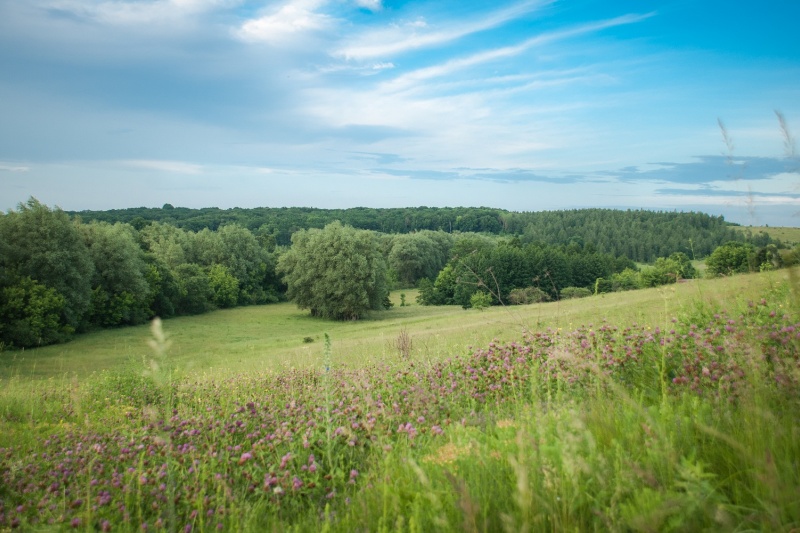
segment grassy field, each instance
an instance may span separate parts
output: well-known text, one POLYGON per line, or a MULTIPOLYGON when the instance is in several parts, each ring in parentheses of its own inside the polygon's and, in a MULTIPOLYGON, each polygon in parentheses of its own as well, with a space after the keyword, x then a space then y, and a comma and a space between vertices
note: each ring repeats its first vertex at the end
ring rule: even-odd
POLYGON ((766 233, 771 237, 779 240, 790 247, 800 244, 800 227, 776 227, 754 226, 737 226, 736 229, 740 232, 749 231, 755 234, 762 232, 766 233))
POLYGON ((104 331, 85 335, 66 345, 0 354, 0 531, 84 530, 107 531, 794 531, 800 528, 800 320, 796 290, 800 272, 778 271, 544 304, 478 311, 449 307, 400 306, 358 322, 335 323, 314 319, 289 304, 246 308, 166 321, 159 327, 104 331))
MULTIPOLYGON (((396 341, 402 330, 411 337, 413 357, 438 359, 467 352, 470 346, 484 346, 494 339, 516 339, 526 330, 539 330, 548 327, 572 328, 584 324, 597 324, 602 321, 662 325, 700 300, 723 307, 757 295, 786 276, 785 270, 771 274, 744 276, 726 279, 700 279, 666 287, 527 306, 494 307, 483 311, 467 310, 452 306, 428 307, 415 304, 416 290, 405 290, 407 307, 400 307, 400 290, 392 294, 395 307, 357 322, 332 322, 314 318, 289 303, 222 310, 198 316, 177 318, 165 321, 163 327, 171 342, 170 357, 182 372, 214 375, 252 371, 304 368, 320 364, 323 351, 322 340, 326 332, 333 341, 334 355, 341 363, 355 365, 397 357, 396 341)), ((0 358, 0 377, 21 376, 25 378, 85 377, 96 371, 112 369, 149 355, 149 325, 112 330, 104 330, 79 336, 70 343, 19 352, 6 352, 0 358)))

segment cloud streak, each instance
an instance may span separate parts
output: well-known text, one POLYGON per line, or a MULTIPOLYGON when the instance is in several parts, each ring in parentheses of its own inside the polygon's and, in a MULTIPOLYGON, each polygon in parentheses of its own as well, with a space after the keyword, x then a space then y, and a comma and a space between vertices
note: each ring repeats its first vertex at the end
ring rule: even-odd
POLYGON ((337 50, 333 55, 349 60, 365 60, 392 57, 412 51, 439 46, 455 41, 469 35, 495 28, 521 16, 530 13, 551 3, 552 1, 524 1, 485 15, 479 19, 459 22, 439 29, 430 29, 428 24, 422 17, 399 25, 393 25, 366 32, 337 50))

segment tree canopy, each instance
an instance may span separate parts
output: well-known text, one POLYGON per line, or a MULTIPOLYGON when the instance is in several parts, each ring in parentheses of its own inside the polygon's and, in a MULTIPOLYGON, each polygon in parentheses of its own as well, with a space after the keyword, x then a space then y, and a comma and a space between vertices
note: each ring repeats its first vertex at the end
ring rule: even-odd
POLYGON ((372 231, 358 230, 335 221, 322 229, 301 230, 292 235, 292 247, 279 258, 277 268, 288 288, 287 297, 302 309, 309 309, 312 315, 339 320, 353 320, 362 317, 366 311, 383 309, 387 305, 388 293, 386 264, 379 250, 376 236, 372 231))
POLYGON ((518 235, 523 244, 538 242, 554 245, 591 244, 598 252, 627 257, 637 262, 651 262, 676 252, 682 252, 693 258, 703 258, 725 242, 751 240, 757 246, 764 246, 771 241, 767 234, 750 235, 736 231, 723 217, 696 212, 596 209, 587 209, 527 212, 516 212, 485 207, 435 207, 323 209, 298 207, 286 208, 213 208, 193 209, 169 206, 170 208, 137 208, 102 211, 85 211, 77 213, 86 220, 102 220, 110 222, 128 222, 139 228, 155 221, 169 224, 195 232, 207 228, 213 231, 228 224, 238 224, 279 245, 290 245, 292 233, 301 229, 321 228, 336 220, 358 229, 366 229, 388 234, 406 234, 429 230, 446 233, 472 232, 499 235, 518 235))

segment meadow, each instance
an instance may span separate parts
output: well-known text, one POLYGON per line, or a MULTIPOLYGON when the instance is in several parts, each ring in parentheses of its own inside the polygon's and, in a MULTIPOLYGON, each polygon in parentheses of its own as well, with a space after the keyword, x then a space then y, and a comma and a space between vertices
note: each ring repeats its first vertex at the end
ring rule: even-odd
POLYGON ((762 232, 768 234, 771 238, 780 240, 782 243, 790 248, 800 244, 800 228, 792 227, 780 227, 758 226, 734 226, 734 229, 743 233, 748 231, 753 234, 757 234, 762 232))
POLYGON ((80 336, 70 343, 0 355, 0 530, 185 531, 668 531, 730 530, 791 531, 800 527, 800 318, 795 290, 799 273, 786 270, 721 279, 701 279, 660 288, 526 306, 496 307, 482 311, 415 305, 413 291, 404 291, 409 306, 400 306, 400 293, 393 293, 394 308, 356 322, 322 322, 288 304, 240 308, 80 336))

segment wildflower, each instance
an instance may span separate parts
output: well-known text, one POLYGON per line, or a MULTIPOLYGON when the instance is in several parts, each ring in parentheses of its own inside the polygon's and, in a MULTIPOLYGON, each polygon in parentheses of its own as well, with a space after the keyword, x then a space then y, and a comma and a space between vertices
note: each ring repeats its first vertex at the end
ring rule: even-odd
POLYGON ((239 465, 242 465, 249 460, 252 459, 252 454, 248 452, 244 452, 241 456, 238 462, 239 465))
POLYGON ((291 453, 288 453, 282 457, 280 465, 280 469, 285 470, 289 461, 291 460, 291 453))

